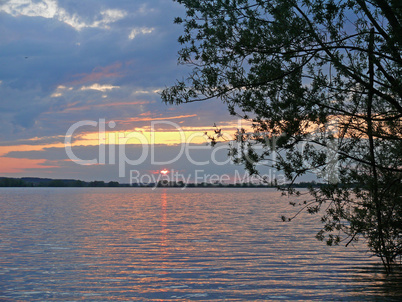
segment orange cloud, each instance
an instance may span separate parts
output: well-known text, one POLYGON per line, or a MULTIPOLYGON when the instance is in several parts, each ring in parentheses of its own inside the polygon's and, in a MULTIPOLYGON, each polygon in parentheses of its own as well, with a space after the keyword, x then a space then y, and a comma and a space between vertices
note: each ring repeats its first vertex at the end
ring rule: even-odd
POLYGON ((132 122, 145 121, 166 120, 182 119, 183 118, 197 117, 197 114, 194 114, 190 115, 184 115, 168 117, 161 117, 157 118, 153 117, 135 117, 124 120, 116 120, 116 122, 121 122, 119 123, 127 124, 132 122))
POLYGON ((4 146, 0 146, 0 157, 5 155, 10 152, 14 152, 37 151, 41 151, 45 149, 46 148, 53 148, 51 147, 58 148, 64 148, 64 144, 62 143, 53 143, 55 144, 35 145, 26 145, 28 144, 20 145, 4 146))
POLYGON ((96 82, 102 79, 109 78, 123 77, 123 73, 120 70, 122 66, 122 62, 115 62, 117 63, 104 67, 98 67, 94 68, 92 72, 88 74, 79 74, 71 76, 74 78, 79 78, 79 79, 71 82, 70 84, 75 85, 83 84, 85 83, 92 82, 96 82))
MULTIPOLYGON (((133 127, 133 122, 155 121, 182 120, 197 117, 197 114, 185 115, 180 115, 168 117, 157 116, 152 118, 152 112, 145 112, 142 116, 130 118, 126 120, 116 121, 125 126, 126 130, 107 131, 102 135, 97 131, 81 132, 77 131, 74 135, 72 146, 98 146, 100 142, 107 145, 122 144, 132 145, 141 144, 175 145, 184 143, 193 144, 206 144, 208 140, 205 132, 212 136, 216 128, 211 125, 205 126, 188 126, 180 127, 176 124, 158 124, 156 128, 152 128, 148 125, 140 127, 133 127)), ((50 163, 45 159, 12 158, 7 154, 10 152, 42 151, 48 148, 56 148, 65 149, 64 142, 44 143, 39 143, 43 138, 36 137, 31 139, 22 141, 20 145, 0 146, 0 174, 25 172, 31 169, 41 169, 46 173, 46 169, 57 167, 57 162, 54 166, 44 165, 45 161, 48 165, 50 163), (29 141, 35 142, 37 145, 29 145, 29 141)), ((235 130, 241 127, 248 128, 249 124, 240 122, 233 121, 216 125, 221 130, 225 140, 232 140, 235 130)), ((110 106, 117 105, 132 105, 132 102, 110 104, 110 106)))
MULTIPOLYGON (((116 130, 107 130, 101 138, 99 131, 88 131, 75 134, 75 141, 71 144, 74 146, 96 146, 100 143, 111 144, 126 144, 130 145, 137 144, 151 144, 172 145, 185 143, 198 144, 204 144, 208 142, 208 138, 205 134, 206 131, 210 136, 214 135, 216 128, 211 125, 207 127, 205 126, 184 126, 177 124, 163 123, 165 121, 178 119, 193 118, 198 116, 197 114, 187 115, 182 115, 167 117, 150 117, 149 112, 145 112, 144 117, 134 117, 122 120, 115 120, 116 124, 123 125, 124 129, 116 130), (149 121, 162 121, 161 124, 157 124, 152 127, 149 125, 144 125, 137 127, 133 127, 133 122, 146 122, 149 121)), ((249 128, 247 123, 233 122, 223 123, 217 127, 222 130, 222 140, 229 141, 234 139, 234 134, 238 128, 249 128)))
POLYGON ((45 166, 41 165, 47 160, 43 159, 36 159, 16 158, 0 157, 0 173, 4 174, 7 173, 19 173, 24 172, 28 169, 37 169, 52 168, 52 166, 45 166))

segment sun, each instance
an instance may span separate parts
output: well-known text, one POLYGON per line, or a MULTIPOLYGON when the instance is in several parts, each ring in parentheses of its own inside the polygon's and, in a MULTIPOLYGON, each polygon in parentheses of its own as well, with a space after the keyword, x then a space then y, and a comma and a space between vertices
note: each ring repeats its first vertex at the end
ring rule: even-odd
POLYGON ((166 169, 164 169, 159 172, 164 175, 165 175, 169 173, 170 172, 166 169))

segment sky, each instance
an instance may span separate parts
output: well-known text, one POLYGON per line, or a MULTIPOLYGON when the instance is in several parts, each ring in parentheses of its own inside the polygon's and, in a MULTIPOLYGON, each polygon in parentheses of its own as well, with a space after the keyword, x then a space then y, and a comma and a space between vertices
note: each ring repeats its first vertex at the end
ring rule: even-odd
POLYGON ((230 162, 227 157, 228 147, 226 142, 210 148, 203 133, 214 133, 214 123, 220 128, 229 141, 241 123, 227 112, 226 106, 217 100, 173 106, 162 103, 160 93, 164 88, 174 84, 177 79, 184 79, 189 72, 189 67, 177 64, 179 45, 177 40, 182 32, 182 27, 172 23, 175 17, 184 15, 184 8, 171 0, 0 0, 0 137, 0 176, 13 177, 40 177, 89 180, 117 181, 124 183, 140 181, 158 177, 161 170, 170 170, 171 180, 208 181, 226 181, 226 175, 244 177, 244 169, 230 162))

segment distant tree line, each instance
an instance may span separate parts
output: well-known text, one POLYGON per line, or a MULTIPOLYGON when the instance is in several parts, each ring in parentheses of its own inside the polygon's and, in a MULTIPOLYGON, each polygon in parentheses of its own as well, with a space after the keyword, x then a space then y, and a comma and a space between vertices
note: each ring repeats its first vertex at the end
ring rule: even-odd
MULTIPOLYGON (((278 184, 256 183, 251 182, 227 183, 229 184, 217 182, 209 183, 205 182, 199 183, 186 183, 182 181, 177 182, 164 180, 157 183, 137 184, 139 183, 127 184, 121 184, 116 181, 111 181, 107 182, 103 181, 97 181, 97 180, 88 182, 80 180, 68 179, 59 179, 37 178, 32 177, 16 178, 0 177, 0 187, 202 187, 221 187, 240 188, 244 187, 259 188, 263 187, 266 188, 272 187, 273 188, 277 188, 278 184)), ((322 183, 318 183, 314 182, 301 182, 294 185, 299 188, 307 188, 324 186, 322 183)))
POLYGON ((120 184, 119 182, 115 181, 106 182, 102 181, 92 181, 88 182, 80 180, 68 179, 57 179, 35 178, 16 178, 0 177, 0 187, 118 187, 129 186, 125 184, 120 184))
POLYGON ((28 185, 27 183, 20 179, 8 178, 0 178, 0 187, 27 187, 28 185))

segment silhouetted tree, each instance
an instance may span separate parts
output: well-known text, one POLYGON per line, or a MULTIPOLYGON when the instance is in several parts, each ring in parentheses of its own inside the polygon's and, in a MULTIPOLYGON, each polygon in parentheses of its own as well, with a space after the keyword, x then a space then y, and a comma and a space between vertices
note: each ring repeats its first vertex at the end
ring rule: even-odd
MULTIPOLYGON (((324 225, 316 237, 330 245, 339 244, 343 239, 348 244, 362 236, 367 238, 370 250, 381 259, 388 272, 397 256, 402 255, 402 172, 402 61, 401 56, 402 34, 402 9, 400 1, 392 0, 315 0, 211 0, 176 0, 186 8, 186 17, 176 18, 175 22, 184 25, 184 33, 178 40, 183 46, 179 53, 179 62, 194 67, 188 77, 163 91, 162 98, 165 103, 178 104, 217 98, 227 104, 230 113, 251 121, 253 129, 251 134, 240 128, 235 138, 241 148, 233 148, 231 154, 253 174, 260 174, 267 165, 283 171, 291 184, 302 175, 313 172, 328 185, 310 188, 304 207, 310 213, 321 213, 324 225)), ((301 194, 290 185, 287 189, 289 194, 301 194)))

